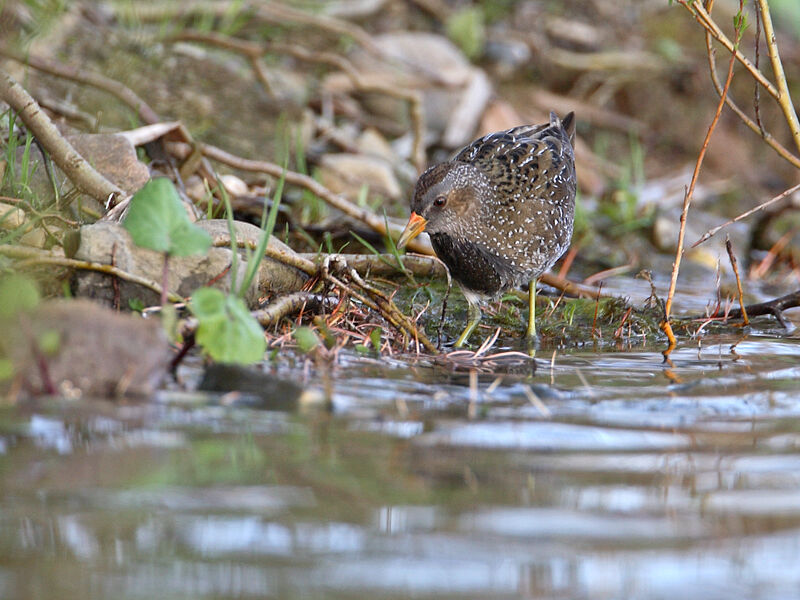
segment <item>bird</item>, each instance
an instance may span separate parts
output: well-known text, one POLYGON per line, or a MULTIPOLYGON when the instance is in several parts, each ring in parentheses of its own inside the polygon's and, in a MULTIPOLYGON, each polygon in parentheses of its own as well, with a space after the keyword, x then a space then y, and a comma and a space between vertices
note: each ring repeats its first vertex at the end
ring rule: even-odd
POLYGON ((509 289, 528 287, 529 313, 526 336, 536 339, 535 306, 536 280, 564 254, 571 242, 577 182, 573 147, 575 138, 575 114, 571 112, 561 119, 552 111, 548 123, 520 126, 483 136, 461 149, 452 160, 432 166, 418 178, 411 201, 411 215, 397 243, 400 249, 423 231, 428 232, 435 255, 444 262, 468 302, 468 323, 455 344, 456 348, 463 346, 482 318, 481 305, 496 299, 509 289))

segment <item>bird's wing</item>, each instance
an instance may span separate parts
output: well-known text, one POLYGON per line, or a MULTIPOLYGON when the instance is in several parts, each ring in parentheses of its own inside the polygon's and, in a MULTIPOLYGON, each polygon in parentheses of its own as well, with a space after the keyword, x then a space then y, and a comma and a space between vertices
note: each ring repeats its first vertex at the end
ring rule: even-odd
POLYGON ((504 131, 490 134, 477 140, 459 152, 454 161, 470 163, 486 175, 496 188, 496 197, 502 205, 513 203, 517 198, 569 196, 574 193, 574 158, 571 140, 574 135, 574 118, 572 112, 562 121, 552 112, 550 123, 517 127, 504 131))

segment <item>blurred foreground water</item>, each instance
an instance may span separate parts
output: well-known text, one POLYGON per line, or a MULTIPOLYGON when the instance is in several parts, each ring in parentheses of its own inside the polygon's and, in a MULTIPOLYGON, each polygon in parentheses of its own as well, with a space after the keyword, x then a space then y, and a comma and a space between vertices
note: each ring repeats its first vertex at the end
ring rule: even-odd
MULTIPOLYGON (((0 419, 0 592, 2 598, 476 598, 798 598, 800 588, 800 339, 765 332, 744 338, 707 337, 700 348, 687 345, 673 352, 671 367, 654 346, 622 352, 590 348, 537 357, 536 373, 480 374, 472 391, 468 374, 403 359, 377 361, 344 354, 332 374, 334 412, 317 409, 288 412, 265 410, 230 396, 169 391, 142 403, 54 399, 3 407, 0 419)), ((282 377, 303 378, 302 365, 278 369, 282 377)), ((190 379, 200 371, 189 365, 182 374, 190 379)))

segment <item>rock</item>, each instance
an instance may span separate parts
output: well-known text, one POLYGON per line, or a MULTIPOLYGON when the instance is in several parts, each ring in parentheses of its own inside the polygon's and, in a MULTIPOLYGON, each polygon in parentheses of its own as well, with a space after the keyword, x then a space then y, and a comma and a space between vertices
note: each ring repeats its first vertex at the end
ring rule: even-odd
MULTIPOLYGON (((104 264, 114 264, 123 271, 156 282, 160 282, 163 265, 163 255, 154 251, 138 247, 132 241, 127 231, 119 223, 99 222, 80 228, 80 238, 74 258, 104 264)), ((212 247, 206 255, 170 258, 168 272, 168 290, 186 298, 198 287, 211 286, 229 292, 231 283, 230 269, 232 256, 230 248, 212 247)), ((90 297, 112 305, 118 292, 121 306, 126 308, 131 300, 138 299, 147 306, 159 303, 159 296, 151 289, 97 272, 80 270, 75 273, 74 291, 77 296, 90 297), (115 280, 119 291, 115 290, 115 280)), ((266 292, 286 292, 299 290, 305 282, 306 276, 293 268, 271 259, 264 259, 244 299, 251 308, 255 308, 261 295, 266 292)), ((217 243, 229 243, 227 224, 225 220, 201 220, 196 224, 209 232, 217 243)), ((261 231, 257 226, 237 221, 235 225, 240 239, 256 244, 261 231)), ((243 249, 237 264, 237 282, 242 283, 247 267, 243 249)), ((269 245, 291 253, 290 249, 273 238, 269 245)))
POLYGON ((446 128, 442 138, 442 144, 447 147, 452 148, 460 147, 467 144, 472 140, 476 127, 493 92, 492 85, 484 72, 478 69, 474 69, 466 86, 460 95, 458 103, 454 107, 448 119, 446 128))
POLYGON ((13 364, 15 380, 19 381, 26 392, 36 394, 54 391, 67 395, 78 393, 86 396, 111 397, 126 395, 150 395, 157 388, 169 364, 170 352, 168 343, 159 319, 145 319, 137 315, 117 313, 88 300, 75 299, 45 302, 31 314, 18 315, 14 324, 3 326, 4 332, 0 345, 13 364), (46 345, 39 340, 50 339, 46 345))
POLYGON ((130 194, 134 193, 150 179, 150 173, 148 167, 138 159, 135 147, 124 136, 112 133, 104 134, 88 134, 80 133, 66 136, 68 140, 83 157, 97 170, 112 182, 130 194))
POLYGON ((226 189, 230 195, 237 196, 245 195, 249 193, 249 187, 243 180, 236 176, 231 174, 225 174, 220 176, 220 178, 226 189))
MULTIPOLYGON (((733 223, 713 237, 695 248, 691 248, 692 244, 711 228, 725 221, 721 218, 698 209, 689 213, 686 226, 685 239, 685 260, 700 266, 712 272, 716 270, 718 263, 723 276, 733 276, 725 246, 726 233, 730 238, 735 252, 740 259, 744 256, 749 244, 748 237, 749 227, 743 223, 733 223)), ((680 221, 680 209, 675 207, 662 212, 655 218, 651 232, 652 243, 662 252, 672 254, 676 251, 680 221)))
POLYGON ((237 392, 241 394, 236 404, 244 404, 252 408, 268 410, 293 411, 309 405, 318 405, 324 403, 324 397, 320 391, 312 388, 304 388, 295 381, 278 377, 265 371, 260 367, 247 367, 215 363, 211 363, 206 368, 198 390, 226 393, 237 392))
POLYGON ((529 47, 525 42, 507 37, 507 32, 498 32, 487 41, 485 52, 486 57, 493 63, 493 73, 499 77, 504 78, 509 78, 514 75, 517 71, 529 63, 532 55, 529 47))
POLYGON ((402 194, 402 190, 394 174, 390 163, 379 157, 345 153, 327 154, 322 157, 320 165, 320 174, 322 184, 333 192, 343 194, 353 201, 359 197, 362 186, 366 184, 371 193, 377 193, 393 200, 399 199, 402 194))
POLYGON ((20 244, 39 248, 43 248, 47 238, 44 230, 36 223, 29 220, 23 210, 11 204, 0 202, 0 229, 7 231, 17 230, 24 227, 24 232, 18 237, 16 242, 20 244))
MULTIPOLYGON (((472 139, 479 119, 491 93, 491 85, 483 71, 472 65, 460 50, 449 40, 441 35, 419 32, 395 32, 375 36, 374 41, 383 54, 382 60, 361 49, 356 49, 351 55, 351 60, 358 71, 362 82, 367 85, 375 83, 391 88, 421 91, 426 128, 435 134, 434 142, 441 140, 449 147, 460 147, 472 139)), ((363 94, 364 101, 374 113, 393 119, 407 110, 406 102, 379 92, 363 94)), ((340 72, 327 77, 322 84, 326 90, 340 93, 358 91, 349 77, 340 72)))
POLYGON ((356 140, 356 145, 361 153, 371 156, 379 157, 389 161, 390 164, 394 164, 398 158, 388 141, 384 137, 380 132, 373 128, 366 128, 356 140))
POLYGON ((481 118, 478 135, 485 135, 494 132, 509 129, 527 123, 511 104, 504 100, 496 99, 489 103, 481 118))
MULTIPOLYGON (((149 168, 138 160, 135 147, 122 135, 114 134, 92 134, 78 133, 65 136, 79 154, 91 164, 94 168, 108 179, 130 194, 134 193, 150 179, 149 168)), ((33 145, 29 155, 31 175, 29 184, 32 196, 37 198, 42 204, 55 201, 52 183, 44 166, 41 153, 36 145, 33 145)), ((54 177, 60 190, 69 190, 72 185, 62 171, 54 165, 54 177)), ((21 164, 24 148, 17 148, 17 169, 21 164)))
MULTIPOLYGON (((300 290, 305 284, 308 278, 306 274, 284 263, 265 256, 259 266, 259 272, 257 278, 258 292, 259 296, 271 293, 277 294, 294 292, 300 290)), ((206 230, 212 237, 215 243, 229 243, 229 234, 227 220, 221 219, 200 220, 195 224, 206 230)), ((245 242, 252 247, 258 244, 262 231, 259 227, 246 222, 234 221, 239 242, 245 242)), ((268 248, 292 256, 298 256, 293 250, 274 236, 268 241, 268 248)), ((222 250, 229 250, 225 248, 216 248, 222 250)))

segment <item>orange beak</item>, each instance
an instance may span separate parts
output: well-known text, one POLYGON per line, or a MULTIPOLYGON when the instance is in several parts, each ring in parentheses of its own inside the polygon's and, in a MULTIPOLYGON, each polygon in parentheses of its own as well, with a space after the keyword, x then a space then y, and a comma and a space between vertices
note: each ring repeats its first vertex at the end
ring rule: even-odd
POLYGON ((420 234, 425 228, 427 220, 414 212, 412 212, 408 222, 397 243, 397 248, 402 248, 409 242, 420 234))

